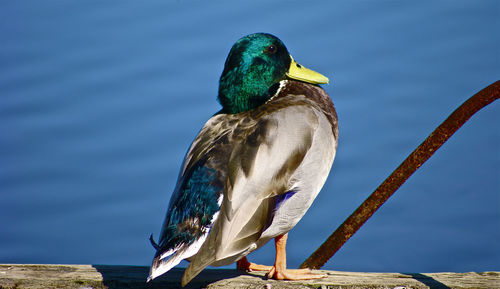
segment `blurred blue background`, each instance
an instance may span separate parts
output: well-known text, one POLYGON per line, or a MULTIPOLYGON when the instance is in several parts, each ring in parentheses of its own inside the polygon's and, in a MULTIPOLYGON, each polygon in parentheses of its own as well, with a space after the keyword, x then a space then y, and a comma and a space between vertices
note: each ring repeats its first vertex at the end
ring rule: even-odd
MULTIPOLYGON (((288 244, 289 267, 298 267, 329 235, 397 166, 436 127, 459 105, 479 90, 500 78, 500 1, 274 1, 183 1, 1 1, 0 9, 0 263, 61 263, 149 265, 154 252, 148 240, 149 234, 158 235, 182 159, 189 145, 206 120, 220 108, 216 100, 219 77, 229 49, 239 37, 256 32, 268 32, 280 37, 298 62, 328 76, 333 82, 324 87, 335 103, 340 121, 340 141, 334 166, 324 188, 307 214, 291 232, 288 244)), ((500 270, 500 105, 498 101, 479 112, 418 171, 403 186, 324 267, 336 270, 414 272, 500 270)), ((251 261, 268 264, 274 261, 273 243, 248 256, 251 261)))

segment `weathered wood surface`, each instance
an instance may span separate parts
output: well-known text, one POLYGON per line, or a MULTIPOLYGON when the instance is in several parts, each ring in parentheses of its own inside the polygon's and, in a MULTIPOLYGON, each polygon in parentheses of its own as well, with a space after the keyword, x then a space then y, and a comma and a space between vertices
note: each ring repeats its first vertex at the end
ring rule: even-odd
MULTIPOLYGON (((486 288, 491 289, 500 288, 500 272, 465 273, 365 273, 330 271, 321 270, 317 271, 329 275, 326 279, 307 281, 284 281, 266 280, 263 273, 243 273, 235 270, 221 269, 206 269, 185 288, 230 289, 254 288, 273 289, 315 288, 328 289, 338 288, 347 289, 369 288, 373 289, 384 288, 486 288)), ((142 266, 77 265, 34 265, 6 264, 0 266, 0 289, 43 288, 78 288, 82 289, 99 288, 115 289, 120 288, 180 288, 180 280, 184 269, 174 269, 165 275, 150 283, 145 283, 149 268, 142 266)))

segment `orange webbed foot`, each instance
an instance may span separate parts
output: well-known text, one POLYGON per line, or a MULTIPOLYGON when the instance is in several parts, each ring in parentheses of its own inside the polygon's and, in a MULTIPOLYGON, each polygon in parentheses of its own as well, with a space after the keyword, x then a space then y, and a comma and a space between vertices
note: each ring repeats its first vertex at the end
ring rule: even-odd
POLYGON ((275 265, 270 269, 266 276, 271 279, 282 280, 300 280, 317 279, 326 278, 328 275, 321 274, 317 274, 311 273, 311 269, 286 269, 286 248, 287 234, 275 237, 276 255, 275 265))
POLYGON ((269 271, 274 267, 270 266, 262 265, 249 262, 246 257, 243 257, 243 258, 237 261, 237 269, 243 271, 249 272, 256 271, 269 271))
POLYGON ((276 267, 273 266, 271 270, 267 273, 267 277, 270 279, 281 280, 301 280, 320 279, 325 278, 328 276, 324 274, 319 274, 311 273, 311 269, 292 269, 276 270, 276 267))

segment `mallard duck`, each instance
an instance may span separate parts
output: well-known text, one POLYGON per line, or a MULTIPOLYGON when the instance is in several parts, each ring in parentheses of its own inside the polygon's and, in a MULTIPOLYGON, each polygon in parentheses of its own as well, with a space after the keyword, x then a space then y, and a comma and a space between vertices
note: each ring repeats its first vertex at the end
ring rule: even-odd
POLYGON ((230 50, 220 79, 218 100, 223 108, 207 121, 191 145, 183 162, 175 189, 171 198, 158 243, 149 238, 156 250, 148 281, 164 274, 185 258, 190 262, 183 275, 181 283, 183 287, 207 266, 222 266, 237 262, 237 268, 244 270, 267 270, 269 278, 290 280, 320 278, 325 276, 311 273, 309 269, 287 270, 285 247, 288 233, 305 214, 325 182, 333 162, 337 146, 338 128, 336 111, 328 95, 319 85, 328 83, 328 78, 296 63, 280 39, 268 33, 255 33, 239 39, 230 50), (246 255, 262 246, 274 237, 276 246, 275 264, 271 267, 248 262, 246 255))

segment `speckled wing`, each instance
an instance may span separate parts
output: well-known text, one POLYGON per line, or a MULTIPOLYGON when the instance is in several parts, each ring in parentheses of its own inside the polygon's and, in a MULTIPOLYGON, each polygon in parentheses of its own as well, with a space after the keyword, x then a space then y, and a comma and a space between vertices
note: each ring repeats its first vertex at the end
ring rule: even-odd
POLYGON ((221 129, 220 117, 216 116, 207 122, 191 146, 185 158, 176 187, 170 200, 169 207, 162 228, 159 241, 156 247, 157 251, 155 255, 148 280, 153 279, 168 271, 181 261, 196 254, 208 235, 213 224, 217 218, 222 200, 226 175, 226 171, 220 169, 220 164, 224 162, 225 155, 223 151, 230 150, 228 143, 222 139, 226 135, 228 130, 227 125, 221 129))

